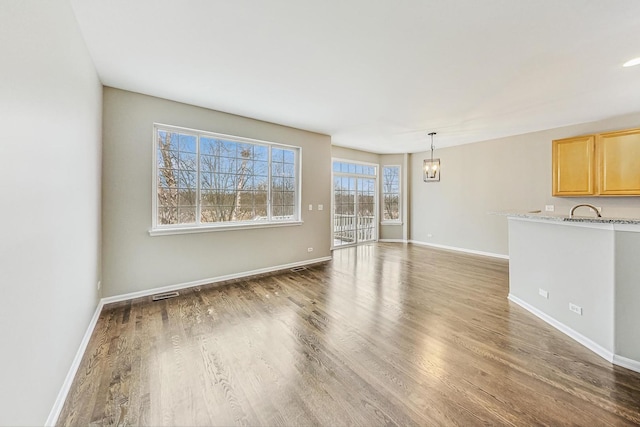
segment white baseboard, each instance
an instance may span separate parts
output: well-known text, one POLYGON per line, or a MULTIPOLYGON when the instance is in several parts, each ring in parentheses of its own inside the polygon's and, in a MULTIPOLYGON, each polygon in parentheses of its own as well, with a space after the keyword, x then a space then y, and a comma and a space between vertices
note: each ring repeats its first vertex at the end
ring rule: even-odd
POLYGON ((377 241, 384 243, 408 243, 408 241, 403 239, 380 239, 377 241))
POLYGON ((192 287, 205 285, 262 274, 313 264, 329 261, 333 258, 330 256, 270 267, 258 269, 240 273, 236 273, 227 275, 187 282, 155 288, 124 294, 103 298, 102 301, 105 305, 111 303, 125 301, 137 298, 184 289, 192 287))
POLYGON ((611 363, 614 363, 614 353, 610 351, 588 338, 550 316, 517 297, 509 293, 508 299, 560 331, 611 363))
POLYGON ((329 261, 333 258, 329 256, 314 259, 281 265, 244 272, 178 284, 104 298, 100 300, 65 379, 54 404, 46 421, 44 426, 55 426, 69 392, 72 384, 98 320, 103 307, 107 304, 124 301, 136 298, 208 284, 246 277, 313 264, 329 261))
POLYGON ((640 361, 638 361, 621 356, 617 355, 614 355, 614 359, 613 362, 614 364, 625 368, 640 373, 640 361))
POLYGON ((85 333, 69 370, 52 408, 46 421, 44 426, 55 426, 57 422, 79 367, 91 337, 95 328, 104 304, 103 300, 100 300, 96 308, 85 333))
POLYGON ((450 246, 431 243, 414 240, 408 240, 409 243, 423 246, 427 246, 437 248, 478 255, 491 257, 496 258, 505 259, 509 259, 508 255, 499 254, 495 253, 480 251, 462 248, 450 246))

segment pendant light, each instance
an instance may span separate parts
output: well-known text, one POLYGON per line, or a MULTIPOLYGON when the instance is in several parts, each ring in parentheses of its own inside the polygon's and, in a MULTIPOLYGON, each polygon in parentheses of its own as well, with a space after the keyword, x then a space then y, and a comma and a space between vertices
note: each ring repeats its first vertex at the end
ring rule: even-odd
POLYGON ((434 148, 435 150, 434 141, 434 135, 436 135, 436 132, 432 132, 428 134, 431 138, 431 155, 430 159, 424 160, 423 176, 424 182, 436 182, 440 181, 440 159, 434 159, 434 148))

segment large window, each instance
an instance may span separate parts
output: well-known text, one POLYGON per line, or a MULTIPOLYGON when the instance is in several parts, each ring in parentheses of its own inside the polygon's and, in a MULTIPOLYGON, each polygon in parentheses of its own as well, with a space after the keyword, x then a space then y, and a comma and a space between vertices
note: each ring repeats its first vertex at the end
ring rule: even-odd
POLYGON ((249 139, 161 125, 154 125, 155 181, 155 196, 153 226, 154 230, 182 228, 210 228, 295 222, 299 220, 299 148, 249 139))
POLYGON ((382 181, 383 203, 383 222, 400 222, 400 166, 382 166, 382 181))

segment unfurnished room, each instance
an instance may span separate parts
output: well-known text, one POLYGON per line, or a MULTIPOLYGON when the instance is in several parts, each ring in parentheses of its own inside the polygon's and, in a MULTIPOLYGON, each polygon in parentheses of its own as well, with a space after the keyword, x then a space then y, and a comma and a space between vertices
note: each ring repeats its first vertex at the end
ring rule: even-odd
POLYGON ((640 425, 640 3, 636 0, 509 0, 309 1, 1 0, 0 9, 1 236, 0 241, 0 426, 60 425, 233 426, 640 425))

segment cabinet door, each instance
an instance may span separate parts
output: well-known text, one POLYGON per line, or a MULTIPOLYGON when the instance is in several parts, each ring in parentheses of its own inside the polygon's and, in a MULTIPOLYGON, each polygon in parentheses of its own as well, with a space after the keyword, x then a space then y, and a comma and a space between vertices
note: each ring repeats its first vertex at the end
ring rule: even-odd
POLYGON ((587 136, 575 137, 552 141, 553 192, 553 196, 575 196, 594 195, 596 191, 595 186, 596 181, 595 176, 595 138, 592 134, 587 136))
POLYGON ((597 148, 600 167, 599 181, 600 195, 640 195, 640 129, 631 129, 622 131, 599 134, 597 138, 597 148))

